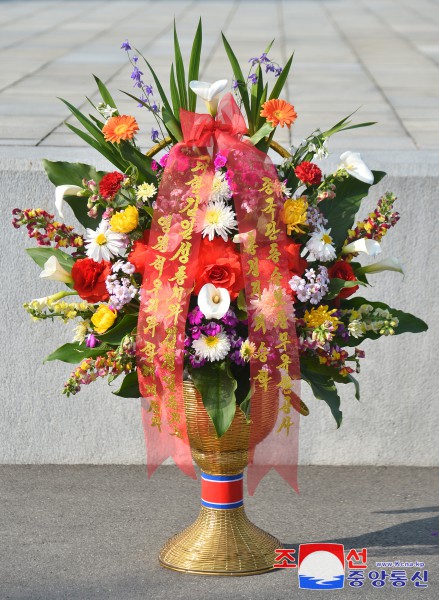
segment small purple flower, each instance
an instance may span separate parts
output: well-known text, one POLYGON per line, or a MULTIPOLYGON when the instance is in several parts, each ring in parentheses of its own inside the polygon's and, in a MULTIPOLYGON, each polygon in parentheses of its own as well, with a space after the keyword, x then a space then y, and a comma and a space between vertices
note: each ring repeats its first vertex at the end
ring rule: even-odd
POLYGON ((204 316, 198 306, 197 307, 192 310, 192 311, 188 313, 188 320, 189 324, 194 325, 200 325, 204 316))
POLYGON ((122 43, 121 48, 127 51, 131 50, 131 47, 127 39, 122 43))
POLYGON ((132 61, 135 63, 137 63, 138 59, 138 57, 136 56, 132 56, 132 61))
POLYGON ((245 361, 242 357, 239 350, 236 350, 229 354, 230 360, 236 364, 241 366, 245 365, 245 361))
POLYGON ((233 332, 229 335, 229 339, 231 347, 235 349, 239 349, 243 343, 243 339, 234 332, 233 332))
POLYGON ((223 316, 221 320, 226 326, 231 327, 236 327, 236 326, 239 322, 238 317, 237 319, 236 315, 232 309, 229 309, 225 315, 223 316))
POLYGON ((193 339, 194 340, 198 340, 201 336, 201 330, 198 326, 194 326, 191 328, 191 332, 190 332, 193 339))
POLYGON ((203 327, 204 333, 208 336, 215 336, 219 333, 221 332, 221 326, 218 324, 213 322, 209 322, 206 326, 203 327))
POLYGON ((152 111, 158 113, 156 112, 160 112, 159 111, 158 105, 154 102, 155 103, 151 105, 151 109, 152 111))
POLYGON ((232 87, 233 90, 236 90, 239 86, 239 82, 237 80, 233 80, 232 87))
POLYGON ((159 138, 159 131, 153 128, 151 130, 151 139, 154 143, 158 142, 159 138))
POLYGON ((278 67, 276 68, 275 69, 275 77, 277 77, 282 73, 283 69, 282 67, 278 67))
POLYGON ((151 85, 145 85, 144 88, 146 94, 149 95, 153 95, 153 89, 151 85))
POLYGON ((189 355, 189 359, 192 367, 194 368, 198 368, 202 367, 206 364, 207 360, 203 358, 198 357, 193 355, 189 355))
POLYGON ((142 94, 139 99, 139 102, 137 106, 140 108, 143 108, 147 102, 148 100, 149 99, 142 94))
POLYGON ((143 72, 136 66, 135 65, 131 74, 131 79, 135 82, 135 86, 140 87, 141 87, 142 83, 141 81, 141 77, 143 74, 143 72))
POLYGON ((94 348, 100 344, 100 339, 99 341, 93 333, 91 333, 86 336, 86 347, 90 348, 94 348))
POLYGON ((214 164, 215 170, 217 170, 225 166, 227 162, 227 157, 220 153, 217 153, 215 158, 214 160, 214 164))
POLYGON ((249 74, 248 81, 250 81, 253 85, 257 84, 258 80, 258 78, 256 74, 254 73, 250 75, 249 74))
POLYGON ((154 171, 158 171, 159 165, 154 159, 151 162, 151 169, 154 171))
POLYGON ((159 162, 160 166, 164 167, 166 166, 169 155, 169 152, 168 152, 160 158, 158 162, 159 162))

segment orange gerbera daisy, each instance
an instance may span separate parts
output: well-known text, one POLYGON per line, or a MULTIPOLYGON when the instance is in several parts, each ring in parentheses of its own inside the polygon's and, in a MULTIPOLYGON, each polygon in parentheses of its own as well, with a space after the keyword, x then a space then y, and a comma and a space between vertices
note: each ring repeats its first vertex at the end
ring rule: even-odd
POLYGON ((282 127, 286 124, 288 128, 296 120, 297 116, 293 106, 284 100, 278 99, 267 100, 262 106, 262 109, 259 116, 265 117, 268 122, 274 127, 279 125, 282 127))
POLYGON ((110 118, 105 125, 102 130, 106 141, 114 143, 120 143, 121 140, 128 140, 133 138, 135 134, 139 129, 139 127, 134 117, 127 115, 122 115, 116 116, 110 118))

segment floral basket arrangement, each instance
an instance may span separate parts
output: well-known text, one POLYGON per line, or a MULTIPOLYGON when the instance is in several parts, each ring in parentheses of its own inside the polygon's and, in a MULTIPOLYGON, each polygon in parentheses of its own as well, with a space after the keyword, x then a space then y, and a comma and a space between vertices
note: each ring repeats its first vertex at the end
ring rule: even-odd
POLYGON ((300 381, 308 383, 316 399, 325 401, 339 427, 342 419, 337 385, 351 384, 358 399, 360 387, 356 379, 364 353, 359 347, 363 340, 426 330, 428 325, 416 317, 380 302, 370 302, 358 293, 376 272, 403 270, 394 257, 361 265, 358 256, 376 257, 381 251, 380 241, 399 220, 393 193, 385 193, 365 220, 355 220, 363 198, 386 174, 370 170, 357 152, 344 152, 336 171, 324 175, 315 161, 328 155, 327 141, 333 134, 372 123, 351 124, 348 116, 326 131, 316 130, 289 152, 273 139, 278 127, 291 127, 297 117, 294 106, 281 98, 293 57, 282 68, 269 58, 271 43, 260 56, 250 59, 246 75, 224 35, 222 40, 234 75, 229 93, 227 79, 209 83, 198 81, 203 31, 199 22, 186 70, 174 27, 175 61, 171 67, 169 98, 149 62, 126 41, 121 45, 132 64, 133 93, 126 94, 155 117, 157 125, 151 132, 152 147, 145 152, 143 135, 134 116, 120 114, 112 96, 102 81, 95 77, 102 100, 89 116, 63 100, 83 128, 67 123, 68 127, 104 156, 116 169, 106 173, 86 164, 44 160, 48 179, 56 186, 55 205, 62 220, 67 203, 83 229, 78 231, 41 209, 14 209, 13 225, 26 228, 39 247, 26 250, 42 270, 39 277, 58 281, 65 287, 54 295, 33 300, 24 305, 34 320, 55 319, 78 322, 72 342, 60 346, 47 359, 76 364, 63 389, 68 397, 99 378, 118 381, 116 396, 142 399, 150 473, 170 454, 183 471, 194 475, 192 457, 202 468, 202 511, 196 523, 166 545, 160 556, 161 564, 178 570, 219 574, 263 572, 273 567, 273 552, 281 543, 252 524, 245 516, 242 498, 242 471, 249 462, 248 482, 251 493, 267 470, 274 466, 294 487, 299 416, 310 413, 300 397, 300 381), (206 102, 207 114, 196 113, 197 96, 206 102), (148 69, 153 80, 146 84, 141 69, 148 69), (281 160, 275 165, 270 157, 277 153, 281 160))

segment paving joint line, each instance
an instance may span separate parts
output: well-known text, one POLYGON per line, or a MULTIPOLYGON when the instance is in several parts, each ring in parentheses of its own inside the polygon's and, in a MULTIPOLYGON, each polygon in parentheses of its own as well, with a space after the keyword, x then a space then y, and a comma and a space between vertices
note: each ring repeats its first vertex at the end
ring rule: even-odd
MULTIPOLYGON (((84 14, 83 7, 79 12, 72 16, 65 18, 58 22, 54 23, 45 29, 37 32, 35 32, 19 41, 12 42, 8 45, 0 48, 0 52, 5 51, 18 46, 21 44, 39 37, 52 31, 61 25, 69 22, 73 19, 80 15, 84 14)), ((1 91, 8 88, 3 88, 1 91)), ((97 6, 98 4, 96 1, 95 3, 97 6)), ((42 11, 44 13, 46 9, 42 11)), ((48 6, 47 10, 50 8, 48 6)))
MULTIPOLYGON (((35 14, 38 12, 39 14, 45 12, 54 6, 53 5, 52 3, 47 3, 47 5, 41 9, 35 8, 32 10, 19 16, 17 16, 5 22, 0 22, 0 27, 2 28, 10 25, 16 23, 16 22, 27 18, 31 15, 35 14)), ((5 48, 1 48, 2 51, 5 48)))
POLYGON ((344 31, 333 17, 332 13, 328 9, 326 5, 326 0, 320 0, 323 9, 332 25, 338 33, 340 37, 351 51, 352 53, 380 94, 390 108, 397 121, 406 135, 413 143, 416 149, 420 149, 416 141, 406 127, 392 103, 390 101, 387 95, 375 78, 372 72, 362 59, 361 56, 356 49, 351 43, 344 31))
MULTIPOLYGON (((142 54, 158 39, 174 26, 172 22, 167 25, 158 33, 152 38, 149 41, 146 45, 141 48, 141 52, 142 54)), ((66 119, 64 119, 54 127, 35 144, 36 148, 45 140, 64 124, 65 124, 68 119, 72 118, 72 115, 68 115, 66 119)), ((105 85, 109 84, 126 66, 124 62, 113 74, 104 81, 105 85)), ((193 0, 177 14, 177 19, 184 12, 192 10, 193 6, 199 3, 197 0, 193 0)), ((87 105, 87 101, 85 101, 77 107, 80 110, 87 105)), ((97 96, 98 92, 90 93, 90 100, 97 96)), ((150 4, 158 3, 161 0, 150 0, 150 4)))

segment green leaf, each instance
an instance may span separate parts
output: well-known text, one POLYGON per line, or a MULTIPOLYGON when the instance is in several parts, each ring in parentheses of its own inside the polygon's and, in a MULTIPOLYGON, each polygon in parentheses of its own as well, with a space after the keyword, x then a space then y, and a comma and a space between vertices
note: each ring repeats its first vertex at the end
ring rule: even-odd
POLYGON ((117 396, 127 398, 137 398, 141 397, 138 380, 138 376, 136 371, 127 374, 124 378, 121 385, 117 391, 111 392, 117 396))
POLYGON ((108 160, 118 168, 121 172, 125 172, 129 165, 124 161, 115 148, 110 144, 105 143, 107 142, 100 143, 84 132, 76 127, 66 122, 66 126, 77 135, 83 139, 89 145, 94 148, 108 160))
POLYGON ((334 278, 330 280, 328 288, 328 293, 324 296, 325 300, 335 299, 338 296, 342 289, 347 288, 351 288, 362 285, 367 285, 361 281, 348 281, 338 278, 334 278))
POLYGON ((172 115, 172 108, 170 104, 162 86, 157 76, 152 67, 140 51, 136 50, 137 53, 142 57, 150 71, 153 77, 158 91, 164 106, 172 115))
POLYGON ((275 99, 279 98, 279 96, 284 86, 286 81, 293 61, 294 53, 293 53, 287 62, 282 71, 282 72, 277 79, 269 98, 269 100, 275 99))
POLYGON ((164 125, 170 134, 177 142, 182 140, 183 136, 180 125, 175 118, 172 112, 163 107, 162 112, 164 125))
POLYGON ((106 173, 103 171, 96 171, 95 167, 82 163, 74 163, 59 161, 52 161, 45 159, 43 159, 42 163, 49 179, 55 186, 64 185, 76 185, 81 186, 83 185, 82 180, 85 179, 89 180, 92 179, 98 183, 106 173))
POLYGON ((75 262, 73 258, 68 254, 58 249, 53 248, 49 247, 39 247, 37 248, 27 248, 26 251, 31 258, 33 259, 35 263, 43 269, 46 262, 51 256, 55 256, 60 264, 64 269, 70 273, 75 262))
POLYGON ((59 360, 66 363, 77 364, 87 358, 100 356, 106 353, 109 347, 103 344, 94 348, 88 348, 84 343, 80 345, 77 341, 73 343, 67 343, 57 349, 48 356, 46 358, 44 362, 56 360, 59 360))
MULTIPOLYGON (((331 236, 334 244, 339 252, 347 236, 347 231, 352 228, 357 213, 360 207, 362 199, 368 194, 371 185, 363 182, 349 175, 348 177, 336 183, 336 197, 332 199, 326 199, 319 203, 319 208, 328 222, 327 228, 331 228, 331 236)), ((374 185, 381 181, 386 174, 379 171, 373 171, 374 177, 374 185)))
POLYGON ((216 364, 208 363, 200 369, 192 369, 191 375, 195 386, 199 391, 202 397, 203 403, 213 423, 216 433, 220 438, 228 430, 235 414, 236 408, 236 403, 235 392, 237 385, 236 381, 231 375, 225 363, 216 364))
POLYGON ((261 128, 250 138, 250 141, 255 145, 261 140, 272 132, 274 128, 273 128, 268 122, 263 124, 261 128))
MULTIPOLYGON (((341 306, 342 309, 357 309, 363 304, 371 305, 374 309, 379 308, 389 311, 392 316, 397 318, 399 322, 398 326, 394 327, 394 335, 398 335, 404 333, 420 333, 428 330, 428 325, 421 319, 411 314, 390 307, 385 303, 369 301, 361 297, 354 297, 342 301, 341 306)), ((350 337, 345 341, 343 341, 343 345, 348 346, 357 346, 365 339, 377 339, 383 337, 378 333, 369 331, 361 338, 357 339, 350 337)))
POLYGON ((252 118, 250 103, 246 82, 238 61, 231 47, 223 33, 222 34, 223 43, 231 65, 235 78, 239 84, 237 88, 242 100, 247 117, 249 126, 249 133, 253 135, 254 125, 252 118))
POLYGON ((98 336, 100 340, 111 345, 119 345, 124 336, 129 333, 132 333, 136 326, 137 325, 138 315, 128 314, 123 316, 122 320, 104 334, 98 336))
POLYGON ((304 368, 301 369, 302 379, 309 384, 315 397, 326 402, 337 424, 337 428, 339 428, 342 422, 342 413, 340 410, 340 398, 337 392, 336 386, 333 380, 324 375, 318 374, 304 368))
POLYGON ((187 90, 186 85, 185 70, 177 34, 175 19, 174 20, 174 42, 175 64, 177 83, 179 91, 180 101, 181 107, 187 110, 188 106, 187 90))
POLYGON ((171 64, 170 81, 170 89, 174 115, 176 119, 179 119, 180 101, 179 93, 175 79, 174 68, 173 64, 171 64))
POLYGON ((97 76, 93 75, 104 103, 112 107, 113 108, 117 109, 116 103, 115 102, 110 93, 105 85, 97 76))
POLYGON ((194 39, 191 52, 188 74, 188 110, 194 112, 196 108, 197 95, 189 88, 189 83, 194 80, 198 80, 202 45, 202 23, 200 18, 194 39))
POLYGON ((99 142, 103 144, 106 144, 104 136, 99 128, 78 109, 66 100, 59 98, 69 109, 72 113, 77 119, 92 136, 99 142))
POLYGON ((346 377, 346 379, 350 379, 348 380, 353 383, 355 387, 355 398, 358 400, 360 400, 360 385, 357 379, 352 376, 352 374, 348 374, 346 377))
POLYGON ((120 151, 123 158, 136 167, 138 171, 138 177, 137 181, 139 184, 145 182, 152 183, 157 186, 157 179, 151 168, 152 159, 145 155, 130 143, 127 141, 122 140, 120 143, 120 151))

